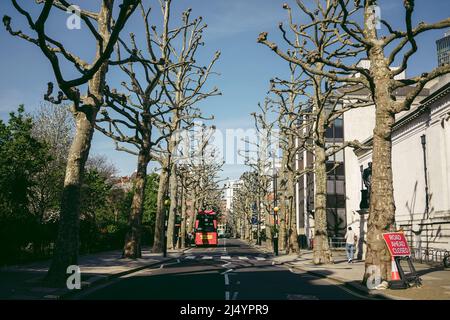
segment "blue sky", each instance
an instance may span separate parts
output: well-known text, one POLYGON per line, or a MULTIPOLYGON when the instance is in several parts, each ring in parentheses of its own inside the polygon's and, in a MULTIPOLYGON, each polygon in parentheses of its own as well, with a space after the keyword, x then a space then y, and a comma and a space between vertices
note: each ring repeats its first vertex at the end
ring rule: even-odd
MULTIPOLYGON (((198 60, 206 63, 216 50, 223 52, 215 70, 222 75, 211 78, 211 85, 217 86, 224 95, 212 98, 201 104, 204 114, 215 114, 214 124, 221 130, 229 128, 239 128, 246 129, 252 127, 253 121, 249 114, 256 110, 258 101, 263 101, 268 88, 268 80, 275 76, 282 76, 286 74, 286 64, 265 47, 255 42, 259 32, 267 31, 272 39, 279 39, 278 22, 285 20, 285 12, 281 6, 285 1, 294 7, 296 1, 260 0, 174 0, 173 22, 177 22, 181 12, 188 7, 192 8, 192 16, 202 16, 208 27, 205 36, 206 45, 202 50, 198 60)), ((40 106, 47 81, 53 81, 54 77, 49 64, 38 48, 6 33, 2 26, 0 32, 0 118, 6 119, 8 112, 16 109, 19 104, 25 104, 26 110, 31 112, 40 106)), ((66 14, 55 11, 48 28, 52 36, 63 41, 70 49, 84 56, 92 56, 91 42, 86 41, 84 30, 74 30, 68 31, 65 27, 66 14)), ((408 76, 431 70, 437 65, 435 40, 443 35, 443 30, 429 32, 419 38, 419 51, 410 65, 408 76)), ((126 153, 115 151, 111 141, 96 132, 91 153, 106 155, 119 170, 121 176, 130 174, 135 170, 136 158, 126 153)), ((415 20, 431 22, 447 17, 450 12, 450 0, 416 0, 415 20)), ((386 19, 394 24, 402 22, 402 0, 381 0, 382 19, 386 19)), ((0 15, 9 14, 13 19, 13 25, 23 30, 27 30, 23 17, 17 14, 8 0, 2 0, 0 6, 0 15)), ((238 178, 245 168, 241 165, 225 165, 223 177, 238 178)), ((139 29, 137 21, 140 17, 136 15, 127 27, 127 31, 139 29)), ((157 5, 157 0, 148 0, 153 6, 157 5)), ((83 0, 75 2, 84 5, 89 1, 83 0)), ((35 2, 26 0, 21 3, 35 2)), ((98 2, 89 0, 90 4, 98 2)))

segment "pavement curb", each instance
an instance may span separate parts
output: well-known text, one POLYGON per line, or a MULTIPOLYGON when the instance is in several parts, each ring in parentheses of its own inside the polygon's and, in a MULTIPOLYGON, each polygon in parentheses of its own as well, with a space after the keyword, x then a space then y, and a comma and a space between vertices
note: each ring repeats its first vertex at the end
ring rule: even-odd
POLYGON ((126 275, 141 271, 147 268, 159 265, 164 263, 173 261, 179 259, 185 252, 192 248, 187 248, 179 252, 179 257, 173 257, 158 261, 147 264, 127 270, 117 273, 109 275, 98 275, 94 276, 86 281, 82 281, 81 285, 81 289, 77 290, 62 289, 60 292, 53 293, 49 295, 42 297, 46 300, 65 300, 73 296, 82 292, 87 289, 90 289, 94 287, 99 285, 126 275))
POLYGON ((374 292, 368 289, 368 288, 361 284, 354 283, 348 282, 338 277, 330 276, 325 275, 319 272, 307 269, 297 265, 292 264, 288 262, 285 264, 292 268, 300 270, 312 275, 331 280, 339 283, 351 290, 357 291, 358 294, 363 294, 371 296, 380 296, 386 299, 393 300, 410 300, 412 299, 401 298, 390 295, 383 292, 378 291, 374 292))
MULTIPOLYGON (((316 271, 307 269, 297 265, 292 264, 293 261, 287 261, 283 262, 277 262, 274 264, 281 265, 285 265, 295 269, 297 269, 312 275, 331 280, 339 283, 349 289, 356 291, 356 293, 361 294, 372 296, 380 296, 386 299, 393 300, 410 300, 412 299, 401 298, 390 295, 383 292, 378 291, 374 292, 368 289, 368 288, 361 284, 352 283, 348 282, 341 278, 332 276, 328 276, 316 271)), ((265 253, 273 253, 264 247, 256 245, 252 243, 250 245, 254 248, 265 253)))

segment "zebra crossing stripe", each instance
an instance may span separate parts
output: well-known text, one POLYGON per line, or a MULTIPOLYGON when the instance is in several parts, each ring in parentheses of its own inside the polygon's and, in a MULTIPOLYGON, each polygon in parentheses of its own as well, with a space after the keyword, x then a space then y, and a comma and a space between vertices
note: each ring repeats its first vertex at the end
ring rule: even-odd
POLYGON ((204 256, 201 258, 205 260, 208 259, 213 259, 213 257, 211 256, 204 256))
POLYGON ((232 258, 229 256, 221 256, 221 259, 228 260, 232 258))
POLYGON ((263 261, 267 259, 263 257, 256 257, 256 260, 263 261))
POLYGON ((248 260, 248 257, 244 256, 239 256, 238 259, 243 260, 248 260))
POLYGON ((195 259, 195 256, 186 256, 185 259, 195 259))

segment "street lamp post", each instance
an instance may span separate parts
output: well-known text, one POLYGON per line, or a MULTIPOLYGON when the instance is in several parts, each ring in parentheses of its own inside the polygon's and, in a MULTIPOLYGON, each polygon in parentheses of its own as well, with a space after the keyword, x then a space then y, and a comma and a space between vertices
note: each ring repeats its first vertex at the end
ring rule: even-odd
POLYGON ((276 205, 274 208, 274 233, 273 237, 274 251, 275 255, 278 256, 278 213, 279 209, 276 205))

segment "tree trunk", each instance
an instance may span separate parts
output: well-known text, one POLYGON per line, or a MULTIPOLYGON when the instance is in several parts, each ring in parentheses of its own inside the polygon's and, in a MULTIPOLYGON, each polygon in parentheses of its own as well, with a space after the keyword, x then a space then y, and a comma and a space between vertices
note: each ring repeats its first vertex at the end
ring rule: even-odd
MULTIPOLYGON (((283 191, 280 197, 280 211, 277 213, 279 217, 279 250, 285 250, 286 248, 286 241, 287 239, 286 234, 287 236, 286 227, 286 209, 287 211, 286 202, 286 195, 284 191, 283 191)), ((280 180, 283 181, 283 179, 280 180)))
POLYGON ((291 172, 289 172, 287 182, 287 192, 289 199, 289 207, 288 212, 289 216, 288 239, 288 244, 287 253, 291 252, 296 253, 300 252, 298 241, 297 226, 296 215, 296 211, 294 205, 295 189, 295 185, 294 174, 291 172))
POLYGON ((280 189, 281 193, 280 198, 280 211, 278 212, 279 218, 279 250, 286 250, 287 242, 287 226, 286 222, 287 218, 287 210, 286 201, 288 197, 286 188, 287 178, 287 163, 288 159, 287 152, 283 151, 280 176, 280 189))
POLYGON ((141 237, 143 206, 145 199, 145 192, 147 169, 149 158, 148 160, 149 150, 141 150, 139 153, 137 171, 134 188, 134 193, 132 201, 130 215, 128 221, 128 227, 129 229, 126 235, 123 253, 123 257, 128 258, 136 259, 141 257, 141 237))
POLYGON ((180 234, 181 248, 185 248, 186 246, 185 239, 186 241, 186 229, 187 227, 186 222, 187 216, 186 212, 187 208, 186 201, 186 193, 184 192, 184 188, 182 188, 181 199, 181 215, 182 213, 181 227, 180 234))
POLYGON ((175 249, 174 237, 175 225, 175 221, 177 210, 177 194, 178 186, 176 172, 176 166, 174 163, 171 167, 171 172, 169 181, 170 195, 170 206, 168 219, 167 230, 167 248, 171 249, 175 249))
POLYGON ((94 123, 97 111, 93 106, 92 108, 86 108, 84 112, 79 112, 75 115, 76 119, 76 133, 69 152, 62 195, 60 210, 60 217, 57 237, 54 254, 47 276, 47 280, 56 284, 64 284, 67 276, 66 271, 68 266, 78 264, 79 235, 80 194, 85 164, 88 157, 94 130, 94 123))
MULTIPOLYGON (((326 187, 327 183, 326 166, 326 156, 324 148, 324 130, 318 129, 319 133, 318 142, 315 148, 315 177, 316 181, 315 204, 314 218, 315 224, 313 255, 313 260, 315 264, 324 264, 332 262, 332 256, 328 241, 327 224, 326 197, 326 187)), ((320 120, 319 125, 320 127, 320 120)))
POLYGON ((167 196, 169 175, 167 170, 164 166, 161 171, 159 182, 158 192, 157 199, 157 207, 155 223, 155 230, 154 241, 153 245, 152 252, 157 253, 162 253, 164 248, 165 219, 165 210, 164 201, 166 196, 167 196))
MULTIPOLYGON (((377 30, 373 24, 366 23, 364 32, 367 38, 375 44, 367 53, 370 60, 370 70, 373 76, 374 86, 374 99, 376 110, 376 118, 373 138, 372 165, 372 171, 369 214, 367 229, 367 249, 365 261, 365 273, 363 279, 364 284, 373 272, 373 267, 380 272, 381 280, 391 280, 391 258, 382 237, 382 233, 393 230, 395 222, 395 209, 392 169, 392 143, 391 138, 392 130, 395 120, 395 114, 391 107, 396 102, 392 100, 393 95, 390 76, 390 70, 384 55, 383 47, 377 44, 376 40, 378 39, 377 30)), ((371 6, 365 8, 365 22, 372 18, 371 6)))
MULTIPOLYGON (((108 70, 108 62, 106 60, 88 83, 87 88, 88 95, 83 99, 81 105, 75 105, 75 110, 74 114, 76 125, 76 133, 69 152, 66 167, 65 177, 60 208, 60 218, 57 237, 54 254, 46 279, 47 281, 63 285, 65 284, 67 267, 78 263, 79 234, 80 194, 86 162, 88 158, 92 140, 97 113, 103 101, 103 90, 105 83, 105 77, 108 70)), ((98 31, 104 43, 108 43, 110 36, 110 26, 111 16, 113 8, 112 3, 103 2, 99 13, 98 24, 98 31)), ((97 42, 96 55, 96 60, 100 57, 104 48, 97 42)))
MULTIPOLYGON (((270 222, 271 216, 267 211, 265 214, 265 229, 266 243, 266 247, 270 250, 274 249, 273 248, 272 237, 272 232, 270 222)), ((267 201, 266 200, 265 206, 267 209, 268 205, 267 201)))
POLYGON ((193 197, 191 201, 191 212, 192 218, 189 225, 188 226, 188 232, 190 232, 194 231, 195 225, 195 221, 197 213, 196 210, 196 204, 197 200, 193 197))
POLYGON ((368 220, 367 243, 367 251, 365 261, 365 265, 366 271, 363 279, 364 283, 373 271, 371 266, 375 266, 379 270, 383 280, 390 280, 391 274, 391 258, 383 239, 382 233, 391 231, 395 221, 395 206, 394 197, 391 154, 392 145, 391 138, 392 128, 395 121, 395 115, 389 111, 390 100, 388 91, 382 88, 387 88, 381 83, 377 87, 381 92, 377 93, 375 98, 376 108, 376 122, 373 139, 372 174, 369 215, 368 220))

